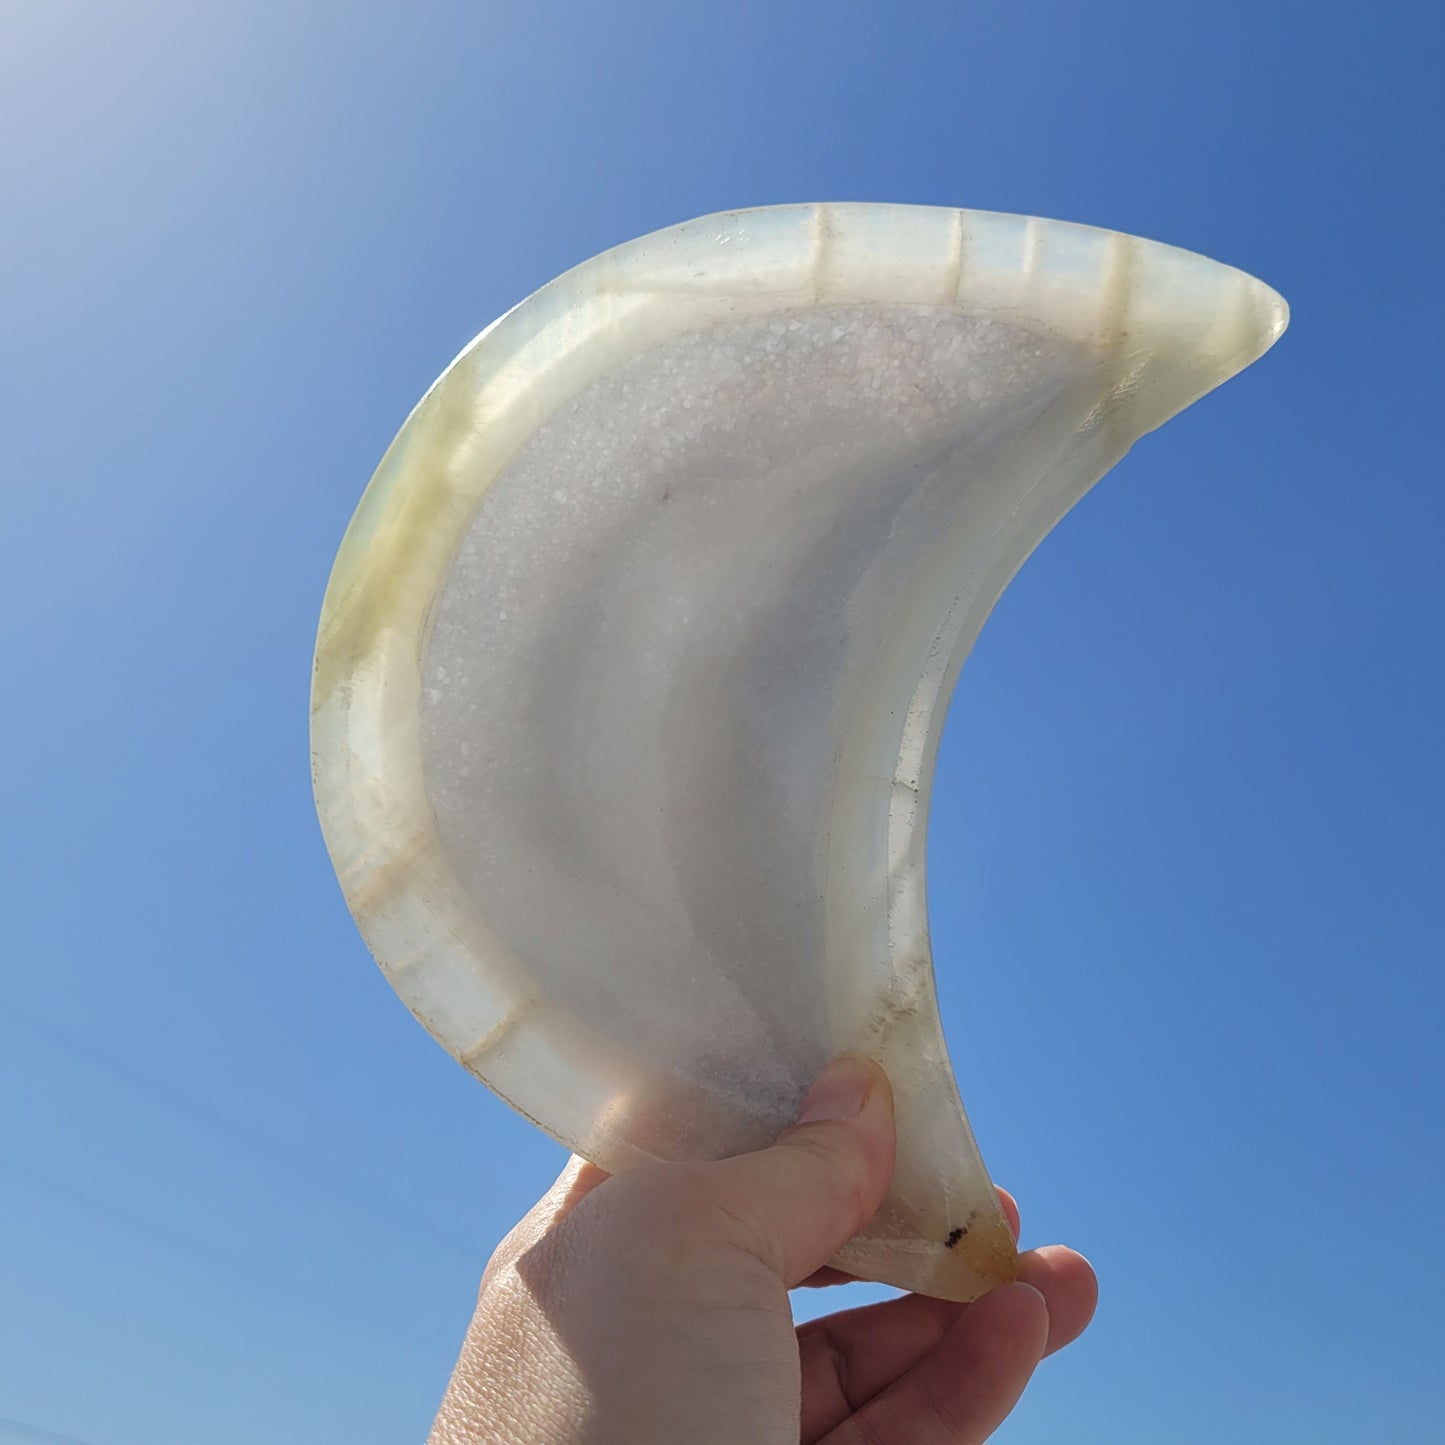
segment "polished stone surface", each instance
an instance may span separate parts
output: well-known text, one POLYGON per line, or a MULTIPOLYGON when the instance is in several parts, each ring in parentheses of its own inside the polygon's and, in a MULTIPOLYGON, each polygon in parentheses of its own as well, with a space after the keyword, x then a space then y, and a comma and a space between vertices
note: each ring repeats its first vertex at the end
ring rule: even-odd
POLYGON ((836 1262, 860 1276, 963 1299, 1012 1274, 1013 1249, 958 1097, 936 1013, 923 884, 927 803, 938 734, 958 669, 1003 586, 1050 527, 1137 438, 1260 355, 1284 329, 1284 303, 1262 283, 1189 253, 1093 229, 1017 217, 895 206, 796 206, 705 218, 626 245, 572 271, 488 328, 429 392, 388 453, 342 546, 321 622, 313 726, 318 804, 339 878, 378 961, 420 1019, 464 1064, 552 1135, 613 1171, 650 1158, 714 1158, 766 1143, 787 1123, 814 1074, 840 1050, 879 1057, 896 1086, 901 1144, 893 1191, 875 1222, 836 1262))

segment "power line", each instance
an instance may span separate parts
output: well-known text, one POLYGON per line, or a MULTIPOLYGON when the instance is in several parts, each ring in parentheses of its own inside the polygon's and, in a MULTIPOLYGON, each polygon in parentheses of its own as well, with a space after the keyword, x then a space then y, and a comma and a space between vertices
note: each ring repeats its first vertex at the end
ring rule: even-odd
POLYGON ((0 1415, 0 1428, 22 1432, 26 1439, 40 1445, 97 1445, 97 1442, 83 1440, 79 1437, 54 1431, 4 1415, 0 1415))
POLYGON ((399 1327, 394 1320, 372 1318, 348 1305, 298 1285, 285 1276, 249 1261, 239 1259, 220 1249, 83 1191, 0 1157, 0 1172, 74 1206, 111 1218, 134 1233, 145 1235, 171 1248, 201 1259, 253 1285, 259 1284, 307 1306, 429 1354, 433 1352, 434 1344, 399 1327))
POLYGON ((423 1237, 464 1261, 473 1269, 479 1266, 476 1246, 468 1247, 397 1206, 358 1187, 354 1182, 321 1167, 265 1137, 195 1103, 190 1097, 137 1071, 121 1061, 37 1015, 6 1001, 0 1003, 0 1016, 125 1081, 130 1087, 163 1103, 212 1132, 226 1136, 282 1168, 347 1199, 374 1214, 423 1237))

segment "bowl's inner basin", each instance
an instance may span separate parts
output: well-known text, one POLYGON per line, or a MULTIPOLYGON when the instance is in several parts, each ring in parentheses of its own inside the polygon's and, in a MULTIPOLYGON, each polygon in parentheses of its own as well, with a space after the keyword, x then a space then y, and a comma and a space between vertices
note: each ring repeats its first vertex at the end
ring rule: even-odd
POLYGON ((839 936, 826 902, 832 810, 872 666, 893 635, 909 582, 974 489, 998 486, 999 462, 1088 363, 1080 346, 946 307, 860 305, 820 307, 721 325, 662 344, 616 367, 558 408, 485 492, 440 592, 423 661, 423 741, 428 797, 456 879, 540 996, 644 1054, 653 1066, 772 1116, 788 1109, 849 1027, 847 992, 830 986, 830 974, 877 968, 881 960, 851 956, 872 941, 839 936))

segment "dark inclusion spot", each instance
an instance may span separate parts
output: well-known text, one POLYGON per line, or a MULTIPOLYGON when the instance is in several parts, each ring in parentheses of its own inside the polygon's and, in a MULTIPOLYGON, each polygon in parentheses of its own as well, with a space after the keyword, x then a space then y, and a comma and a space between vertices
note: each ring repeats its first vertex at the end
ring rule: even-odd
POLYGON ((951 1249, 955 1247, 965 1235, 967 1231, 966 1227, 956 1227, 948 1235, 945 1242, 947 1248, 951 1249))

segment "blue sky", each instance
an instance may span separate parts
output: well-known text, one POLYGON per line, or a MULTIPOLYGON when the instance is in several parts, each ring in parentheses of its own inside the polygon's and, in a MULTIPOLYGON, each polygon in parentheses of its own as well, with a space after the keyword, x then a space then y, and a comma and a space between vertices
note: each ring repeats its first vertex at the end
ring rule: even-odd
POLYGON ((367 477, 416 398, 474 332, 553 275, 611 244, 706 211, 805 199, 891 200, 1030 212, 1131 230, 1243 266, 1289 298, 1293 327, 1265 360, 1140 445, 1044 544, 1005 596, 966 669, 948 724, 933 808, 929 889, 946 1027, 985 1157, 1023 1202, 1026 1242, 1068 1241, 1096 1262, 1103 1302, 1090 1335, 1046 1367, 999 1441, 1289 1445, 1438 1439, 1445 985, 1440 389, 1439 9, 1294 3, 786 4, 110 4, 11 0, 0 45, 0 408, 3 430, 5 980, 0 1005, 0 1442, 112 1445, 380 1444, 423 1437, 491 1247, 554 1175, 562 1154, 461 1071, 419 1030, 368 960, 332 878, 309 796, 306 695, 315 622, 331 557, 367 477))

